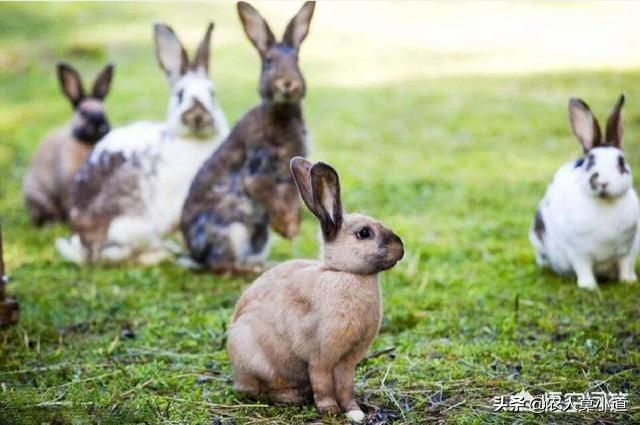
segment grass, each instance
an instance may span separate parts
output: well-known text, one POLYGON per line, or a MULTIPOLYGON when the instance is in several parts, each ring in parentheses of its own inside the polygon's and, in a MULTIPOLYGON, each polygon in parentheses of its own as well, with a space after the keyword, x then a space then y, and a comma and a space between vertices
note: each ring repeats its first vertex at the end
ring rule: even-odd
MULTIPOLYGON (((404 238, 407 254, 402 263, 382 276, 384 315, 382 328, 370 351, 379 354, 363 361, 357 369, 357 397, 370 413, 370 423, 513 423, 639 423, 640 320, 639 285, 605 284, 595 294, 579 290, 574 282, 537 270, 526 234, 537 203, 557 166, 580 153, 566 119, 566 99, 571 95, 582 95, 602 118, 622 90, 627 94, 625 145, 630 165, 640 171, 640 57, 624 36, 633 33, 639 10, 632 4, 437 4, 322 3, 319 7, 301 58, 309 89, 304 108, 313 140, 312 158, 330 161, 341 173, 345 206, 381 219, 404 238), (605 390, 630 393, 629 412, 622 414, 564 414, 530 415, 492 412, 491 397, 523 390, 532 392, 605 390), (541 42, 534 36, 540 22, 548 23, 541 42), (597 31, 594 22, 617 26, 615 30, 597 31)), ((189 273, 169 263, 154 267, 80 268, 64 263, 53 249, 53 239, 68 234, 63 225, 36 230, 28 222, 20 191, 21 180, 38 141, 56 124, 65 124, 70 112, 58 89, 52 68, 60 57, 77 65, 85 77, 94 74, 109 59, 117 63, 113 90, 106 105, 116 126, 138 119, 162 119, 167 99, 165 78, 157 68, 150 43, 151 21, 168 21, 193 49, 209 18, 216 19, 211 66, 219 97, 231 123, 257 101, 258 56, 243 36, 231 3, 138 5, 110 4, 1 4, 0 8, 0 205, 12 294, 21 300, 22 316, 19 326, 0 331, 0 423, 343 423, 342 417, 320 417, 312 407, 288 408, 250 404, 233 394, 224 333, 236 299, 250 281, 189 273)), ((317 257, 317 222, 306 213, 300 237, 291 243, 277 238, 270 258, 317 257)), ((259 4, 279 34, 296 7, 289 3, 259 4)))

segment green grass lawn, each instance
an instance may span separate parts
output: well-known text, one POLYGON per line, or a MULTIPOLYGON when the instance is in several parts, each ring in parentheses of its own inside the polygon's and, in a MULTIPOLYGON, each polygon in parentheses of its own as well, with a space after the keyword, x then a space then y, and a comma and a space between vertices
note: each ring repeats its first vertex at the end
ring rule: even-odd
MULTIPOLYGON (((628 162, 640 173, 640 80, 638 51, 634 57, 619 52, 630 44, 595 44, 593 57, 562 55, 560 38, 546 57, 530 45, 511 46, 508 39, 464 50, 465 39, 432 38, 453 31, 449 24, 466 11, 481 13, 478 5, 354 3, 321 3, 300 55, 309 90, 304 109, 313 141, 311 158, 329 162, 341 173, 344 207, 379 218, 405 240, 406 257, 396 268, 382 275, 384 312, 382 328, 370 351, 375 354, 358 365, 356 394, 373 423, 443 422, 448 423, 640 423, 640 286, 610 283, 593 293, 578 289, 576 283, 537 270, 526 234, 536 206, 557 167, 581 152, 569 129, 565 103, 570 95, 582 95, 602 120, 622 90, 627 94, 625 143, 628 162), (603 390, 631 394, 627 414, 567 414, 529 415, 492 412, 491 398, 523 389, 536 394, 548 391, 577 392, 603 390), (407 32, 424 28, 426 38, 437 41, 424 48, 407 32)), ((240 30, 233 3, 207 4, 116 5, 112 4, 0 4, 0 205, 7 263, 12 280, 9 290, 21 302, 22 316, 19 326, 0 331, 0 423, 344 423, 343 417, 321 417, 312 407, 288 408, 252 404, 232 392, 230 367, 225 349, 227 324, 237 298, 250 281, 190 273, 170 263, 152 267, 80 268, 63 262, 53 247, 54 238, 68 234, 64 225, 36 230, 29 225, 20 190, 22 177, 38 141, 51 129, 66 122, 71 110, 61 95, 53 71, 58 58, 73 63, 90 79, 108 59, 118 64, 107 107, 114 125, 141 119, 163 120, 167 97, 166 82, 154 59, 151 41, 151 22, 169 22, 192 52, 209 19, 216 20, 211 66, 220 101, 231 123, 257 102, 258 56, 240 30)), ((618 6, 528 4, 515 6, 500 2, 481 12, 506 24, 513 15, 532 20, 555 16, 597 21, 602 10, 621 18, 619 31, 625 34, 638 9, 625 12, 618 6)), ((305 212, 301 235, 293 242, 275 238, 271 258, 276 261, 318 255, 316 220, 305 212)), ((299 5, 291 3, 259 4, 278 35, 299 5)), ((590 30, 603 38, 609 31, 590 30)))

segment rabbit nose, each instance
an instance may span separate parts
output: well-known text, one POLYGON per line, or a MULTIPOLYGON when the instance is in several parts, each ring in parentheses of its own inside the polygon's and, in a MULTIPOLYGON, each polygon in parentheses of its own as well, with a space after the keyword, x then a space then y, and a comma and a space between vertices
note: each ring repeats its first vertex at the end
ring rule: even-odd
POLYGON ((101 113, 94 113, 96 112, 88 114, 88 121, 93 125, 97 127, 103 123, 105 122, 105 118, 103 114, 101 113))
POLYGON ((301 84, 299 81, 291 79, 282 78, 277 81, 276 85, 279 90, 285 94, 298 94, 301 88, 301 84))
POLYGON ((205 122, 205 118, 204 114, 200 113, 195 113, 190 116, 186 118, 186 119, 182 121, 187 125, 196 129, 200 129, 204 127, 205 122))
POLYGON ((295 81, 289 81, 287 87, 290 93, 294 94, 298 94, 300 92, 301 88, 301 84, 299 81, 293 80, 295 81))
POLYGON ((589 183, 592 190, 599 193, 602 196, 606 196, 607 192, 606 191, 608 186, 608 182, 598 182, 599 173, 595 171, 591 176, 589 180, 589 183))
POLYGON ((88 122, 90 126, 96 134, 101 136, 107 133, 110 129, 109 124, 105 117, 103 113, 93 113, 88 116, 88 122))
POLYGON ((398 261, 403 258, 404 254, 404 246, 402 240, 396 235, 394 235, 394 242, 393 246, 392 251, 395 255, 396 256, 394 257, 398 259, 398 261))
POLYGON ((388 257, 398 261, 404 256, 404 246, 402 240, 394 233, 390 231, 382 233, 382 246, 386 249, 388 257))
POLYGON ((188 126, 199 130, 205 127, 212 126, 213 124, 213 119, 202 103, 195 99, 194 105, 188 109, 182 114, 181 119, 182 123, 188 126))

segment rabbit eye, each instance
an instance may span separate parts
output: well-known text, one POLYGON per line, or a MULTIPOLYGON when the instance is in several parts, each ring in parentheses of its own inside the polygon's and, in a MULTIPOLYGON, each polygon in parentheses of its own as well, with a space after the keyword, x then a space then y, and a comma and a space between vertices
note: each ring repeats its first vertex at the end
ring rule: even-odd
POLYGON ((367 239, 371 237, 372 237, 373 233, 372 230, 368 227, 364 227, 362 228, 356 232, 356 238, 359 240, 367 239))
POLYGON ((618 156, 618 167, 621 174, 624 174, 628 172, 628 171, 626 168, 626 164, 623 156, 618 156))
POLYGON ((589 171, 595 164, 595 158, 593 154, 589 154, 587 158, 587 164, 586 171, 589 171))
POLYGON ((273 66, 274 62, 273 58, 269 57, 267 58, 265 58, 264 63, 265 68, 269 69, 270 68, 273 66))
POLYGON ((184 94, 184 89, 180 89, 177 94, 178 103, 182 103, 183 98, 184 94))

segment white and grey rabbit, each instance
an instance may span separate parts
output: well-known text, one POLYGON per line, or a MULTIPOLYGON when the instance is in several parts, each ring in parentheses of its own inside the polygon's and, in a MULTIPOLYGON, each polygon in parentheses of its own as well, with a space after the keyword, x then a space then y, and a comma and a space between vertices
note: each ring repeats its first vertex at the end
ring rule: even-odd
POLYGON ((617 102, 608 120, 604 138, 601 132, 599 124, 586 103, 579 99, 569 99, 569 116, 573 131, 584 149, 584 157, 564 165, 557 171, 538 207, 530 234, 530 239, 534 248, 538 265, 551 268, 555 272, 562 275, 575 275, 579 287, 589 289, 597 288, 597 277, 610 277, 613 273, 623 282, 636 282, 635 263, 639 247, 638 221, 640 217, 640 208, 638 198, 633 186, 630 165, 625 161, 622 145, 623 128, 622 121, 622 109, 625 99, 622 95, 617 102))
POLYGON ((261 275, 240 297, 230 326, 227 347, 233 370, 234 389, 251 397, 276 403, 301 404, 312 396, 318 410, 322 413, 346 412, 349 419, 361 423, 366 417, 354 399, 354 369, 366 352, 379 330, 382 312, 379 282, 379 273, 393 267, 404 255, 403 243, 399 237, 377 220, 360 214, 349 214, 343 211, 338 173, 330 166, 321 162, 313 164, 301 157, 291 159, 291 169, 304 203, 320 222, 322 238, 322 258, 316 261, 296 259, 279 264, 261 275))
POLYGON ((86 91, 79 74, 71 65, 60 62, 57 66, 57 75, 63 92, 70 102, 74 112, 70 124, 53 131, 43 139, 34 155, 24 180, 23 191, 29 215, 32 223, 38 226, 51 222, 67 221, 69 206, 69 192, 76 172, 84 162, 98 141, 109 132, 110 126, 104 106, 104 100, 110 89, 114 67, 111 63, 106 65, 96 78, 90 92, 86 91))
POLYGON ((203 161, 208 158, 228 132, 227 120, 214 97, 213 84, 208 76, 210 41, 213 23, 207 27, 205 35, 199 46, 194 60, 189 62, 187 54, 174 32, 169 26, 160 23, 154 26, 156 55, 160 66, 166 74, 171 90, 166 123, 138 122, 122 128, 114 129, 100 144, 77 174, 71 193, 72 206, 70 220, 73 236, 68 240, 57 241, 58 250, 68 260, 80 263, 102 261, 110 263, 133 261, 147 264, 161 261, 171 253, 165 238, 177 229, 182 205, 192 179, 203 161))

